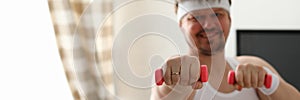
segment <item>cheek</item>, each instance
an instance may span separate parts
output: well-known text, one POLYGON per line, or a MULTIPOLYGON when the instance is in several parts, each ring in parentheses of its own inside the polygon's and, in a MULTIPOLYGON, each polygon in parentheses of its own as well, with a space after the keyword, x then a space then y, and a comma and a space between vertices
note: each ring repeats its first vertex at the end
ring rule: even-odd
POLYGON ((186 24, 182 24, 182 28, 184 29, 184 34, 188 37, 190 37, 188 38, 192 40, 190 41, 194 41, 195 44, 198 48, 199 44, 197 41, 196 43, 197 39, 196 34, 198 33, 201 27, 200 24, 194 23, 184 23, 186 24))
POLYGON ((222 24, 222 28, 224 33, 225 38, 227 39, 227 38, 229 34, 230 28, 231 24, 230 26, 230 21, 228 20, 224 21, 222 21, 224 22, 220 24, 222 24))
POLYGON ((196 35, 199 31, 201 27, 200 24, 196 23, 188 23, 187 25, 186 23, 185 29, 190 35, 195 36, 195 33, 196 35))

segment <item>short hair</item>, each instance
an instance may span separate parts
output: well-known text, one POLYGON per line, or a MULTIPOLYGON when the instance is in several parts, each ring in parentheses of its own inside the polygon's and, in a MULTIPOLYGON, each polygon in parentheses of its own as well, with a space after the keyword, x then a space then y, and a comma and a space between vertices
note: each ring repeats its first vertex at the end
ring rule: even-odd
MULTIPOLYGON (((178 9, 178 5, 181 1, 182 2, 187 0, 175 0, 175 14, 177 14, 178 9)), ((217 0, 204 0, 207 1, 217 1, 217 0)), ((230 5, 231 7, 231 0, 228 0, 230 5)), ((221 2, 221 0, 218 0, 219 1, 217 2, 221 2)))

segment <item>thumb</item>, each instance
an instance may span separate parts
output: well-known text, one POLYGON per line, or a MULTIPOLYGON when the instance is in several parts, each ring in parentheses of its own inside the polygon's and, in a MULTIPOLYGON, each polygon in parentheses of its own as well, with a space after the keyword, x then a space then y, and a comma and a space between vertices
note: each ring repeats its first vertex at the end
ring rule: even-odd
POLYGON ((196 90, 196 89, 200 89, 204 86, 203 85, 201 81, 198 81, 192 84, 192 88, 196 90))
POLYGON ((235 89, 239 91, 241 91, 243 87, 242 86, 238 84, 234 84, 235 89))

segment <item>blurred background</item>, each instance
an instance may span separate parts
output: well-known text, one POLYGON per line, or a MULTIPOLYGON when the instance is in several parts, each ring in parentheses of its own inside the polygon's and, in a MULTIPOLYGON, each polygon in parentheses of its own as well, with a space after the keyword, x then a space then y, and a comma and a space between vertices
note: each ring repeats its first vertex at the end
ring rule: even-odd
MULTIPOLYGON (((113 66, 113 62, 123 60, 122 57, 118 58, 112 54, 130 48, 121 42, 131 43, 127 40, 136 36, 126 35, 133 31, 126 30, 126 24, 137 21, 142 16, 160 15, 158 19, 162 18, 160 25, 148 22, 151 25, 173 30, 165 32, 164 37, 170 37, 171 42, 161 36, 155 37, 151 32, 149 37, 139 38, 139 43, 143 43, 150 38, 151 42, 148 46, 135 44, 129 52, 138 51, 144 51, 150 49, 163 47, 168 49, 154 52, 141 53, 147 57, 133 56, 140 55, 141 52, 133 52, 127 60, 131 63, 130 69, 137 75, 142 77, 128 77, 136 81, 136 79, 152 79, 153 68, 160 67, 156 63, 160 63, 170 55, 186 52, 186 44, 179 44, 185 42, 184 38, 180 33, 176 24, 176 18, 174 11, 173 0, 67 0, 45 0, 43 1, 19 1, 18 3, 6 1, 0 4, 2 15, 0 24, 3 28, 0 33, 5 35, 0 39, 2 46, 1 80, 1 94, 0 98, 11 99, 24 99, 75 100, 110 100, 114 99, 129 100, 135 100, 148 99, 150 96, 152 82, 144 81, 133 83, 127 82, 118 71, 126 71, 128 67, 113 66), (178 34, 177 38, 172 37, 168 32, 178 34), (163 24, 164 21, 170 21, 170 24, 163 24), (154 65, 146 65, 150 62, 155 62, 154 65), (119 38, 123 41, 115 41, 115 38, 119 38), (120 46, 113 48, 118 42, 120 46), (135 87, 136 84, 142 87, 135 87), (154 61, 155 58, 160 60, 154 61)), ((299 69, 296 58, 300 56, 299 49, 297 45, 300 39, 300 21, 299 0, 240 0, 233 1, 231 9, 232 24, 230 36, 226 45, 226 56, 249 55, 254 55, 262 57, 271 63, 285 79, 299 89, 300 82, 296 79, 300 74, 296 73, 299 69)), ((139 24, 134 24, 131 28, 138 30, 143 30, 139 24)))

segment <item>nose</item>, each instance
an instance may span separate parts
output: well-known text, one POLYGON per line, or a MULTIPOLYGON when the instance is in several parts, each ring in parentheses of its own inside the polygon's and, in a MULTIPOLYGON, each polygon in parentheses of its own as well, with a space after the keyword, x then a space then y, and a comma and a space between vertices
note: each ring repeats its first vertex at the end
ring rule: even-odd
POLYGON ((204 30, 210 30, 216 28, 218 26, 218 22, 219 22, 217 18, 211 17, 207 17, 206 19, 200 22, 201 25, 204 30))

